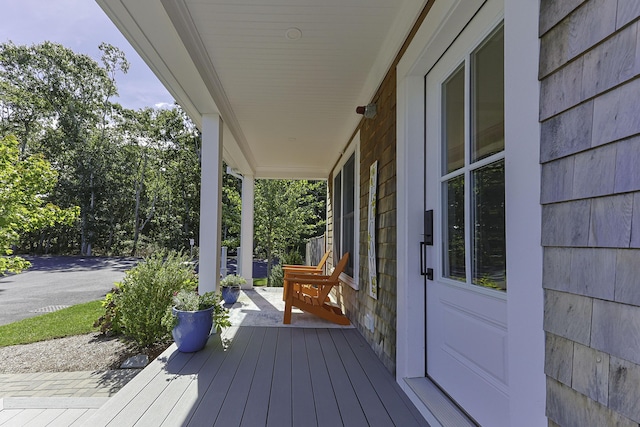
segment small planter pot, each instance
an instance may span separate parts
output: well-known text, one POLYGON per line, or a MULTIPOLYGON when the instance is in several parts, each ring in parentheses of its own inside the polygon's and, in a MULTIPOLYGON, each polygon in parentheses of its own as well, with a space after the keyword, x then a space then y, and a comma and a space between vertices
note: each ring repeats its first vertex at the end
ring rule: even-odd
POLYGON ((184 352, 195 352, 201 350, 206 344, 210 334, 213 325, 213 321, 212 317, 213 307, 197 311, 184 311, 173 309, 173 313, 178 319, 178 324, 173 328, 172 333, 175 342, 179 351, 184 352))
POLYGON ((222 287, 222 297, 226 304, 234 304, 237 300, 240 294, 240 286, 225 286, 227 287, 222 287))

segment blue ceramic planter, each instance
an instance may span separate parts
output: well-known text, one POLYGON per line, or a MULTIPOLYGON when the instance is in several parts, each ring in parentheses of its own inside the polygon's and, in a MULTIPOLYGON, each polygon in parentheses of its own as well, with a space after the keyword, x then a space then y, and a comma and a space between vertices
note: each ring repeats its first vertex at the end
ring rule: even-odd
POLYGON ((238 286, 230 286, 226 287, 222 287, 222 297, 226 304, 234 304, 237 300, 239 296, 240 292, 240 287, 238 286))
POLYGON ((212 312, 214 308, 212 307, 208 309, 196 311, 184 311, 173 309, 173 313, 178 319, 178 324, 173 328, 172 333, 175 342, 179 351, 184 352, 193 352, 201 350, 206 344, 210 334, 213 325, 212 312))

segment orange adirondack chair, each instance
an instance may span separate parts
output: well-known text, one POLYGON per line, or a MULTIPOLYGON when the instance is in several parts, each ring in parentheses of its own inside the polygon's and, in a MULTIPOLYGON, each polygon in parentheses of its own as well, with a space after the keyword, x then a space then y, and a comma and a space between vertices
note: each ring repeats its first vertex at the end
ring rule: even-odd
MULTIPOLYGON (((282 267, 284 274, 284 281, 292 274, 303 273, 318 274, 322 273, 326 262, 331 252, 327 251, 323 256, 317 266, 297 265, 283 265, 282 267)), ((287 293, 287 287, 284 287, 283 294, 283 301, 286 301, 287 293)))
POLYGON ((294 306, 304 311, 308 312, 335 323, 342 325, 350 325, 349 319, 342 312, 340 307, 330 301, 329 294, 333 286, 339 285, 339 277, 348 262, 349 253, 346 253, 340 260, 331 275, 324 275, 309 273, 292 273, 284 279, 285 307, 283 324, 291 324, 291 311, 294 306))

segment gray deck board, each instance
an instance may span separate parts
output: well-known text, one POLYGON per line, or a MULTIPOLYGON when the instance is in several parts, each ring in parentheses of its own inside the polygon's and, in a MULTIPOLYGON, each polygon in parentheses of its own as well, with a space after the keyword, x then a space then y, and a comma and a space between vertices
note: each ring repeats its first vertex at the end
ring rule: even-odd
POLYGON ((371 382, 354 355, 352 350, 341 331, 340 330, 331 331, 332 338, 338 350, 346 372, 350 380, 354 390, 367 419, 369 425, 376 427, 385 427, 393 424, 393 423, 371 382))
POLYGON ((67 409, 56 408, 52 409, 49 409, 42 412, 25 424, 24 427, 43 427, 48 425, 58 417, 64 413, 67 409))
POLYGON ((350 427, 368 426, 367 420, 360 403, 354 390, 329 330, 318 330, 318 335, 328 371, 344 425, 350 427))
POLYGON ((91 414, 91 411, 95 411, 95 409, 92 410, 88 409, 66 409, 61 415, 56 418, 49 424, 47 424, 47 427, 69 427, 75 423, 80 422, 89 414, 91 414))
POLYGON ((147 384, 144 389, 144 393, 140 393, 135 397, 136 405, 128 404, 113 419, 108 425, 119 426, 132 422, 137 422, 155 401, 163 390, 167 387, 171 379, 188 361, 192 356, 192 354, 186 353, 181 353, 170 359, 165 369, 160 370, 156 374, 147 384))
POLYGON ((250 341, 251 336, 253 332, 253 328, 240 328, 234 339, 233 345, 230 346, 222 363, 216 375, 211 382, 198 381, 199 393, 203 394, 203 398, 201 403, 196 410, 189 422, 193 425, 199 426, 212 425, 219 413, 225 398, 232 384, 244 353, 250 341))
POLYGON ((256 329, 251 336, 249 343, 243 355, 237 370, 219 413, 215 421, 214 426, 220 426, 224 427, 233 426, 239 426, 241 423, 243 410, 247 405, 248 397, 253 376, 254 376, 259 354, 263 343, 265 333, 265 329, 256 329))
POLYGON ((167 386, 160 394, 153 403, 139 420, 139 425, 160 425, 169 415, 175 405, 180 399, 190 385, 197 377, 198 373, 218 347, 221 347, 221 341, 214 336, 207 344, 211 351, 202 351, 194 353, 191 357, 180 370, 171 380, 167 386))
POLYGON ((266 425, 270 427, 286 427, 292 425, 291 412, 292 414, 292 387, 291 380, 292 376, 291 369, 292 358, 291 353, 292 348, 291 337, 291 329, 280 328, 278 334, 274 364, 274 369, 270 397, 269 411, 266 425))
POLYGON ((10 426, 23 426, 46 410, 44 409, 11 409, 3 411, 9 414, 9 418, 7 419, 6 424, 10 426))
POLYGON ((316 408, 317 424, 322 427, 330 427, 342 425, 342 420, 336 399, 323 355, 321 346, 315 329, 305 329, 305 340, 310 367, 312 367, 310 373, 313 386, 314 403, 316 408))
POLYGON ((245 326, 228 329, 223 336, 214 335, 203 351, 185 355, 171 348, 150 365, 86 421, 85 425, 115 425, 119 426, 144 425, 188 426, 216 425, 225 426, 345 426, 423 426, 427 424, 355 329, 307 329, 245 326))
MULTIPOLYGON (((222 350, 221 336, 217 335, 210 339, 204 351, 210 354, 205 365, 197 374, 196 378, 191 381, 182 395, 175 404, 173 409, 161 425, 166 426, 177 426, 188 425, 189 421, 201 403, 204 396, 205 385, 211 384, 226 356, 226 351, 222 350), (212 350, 208 350, 213 339, 216 343, 212 350)), ((171 402, 166 403, 171 405, 171 402)))
POLYGON ((277 328, 266 328, 262 346, 260 352, 249 394, 248 399, 250 405, 249 410, 243 411, 243 416, 241 424, 242 427, 266 426, 270 400, 270 395, 275 363, 275 359, 278 330, 277 328))
POLYGON ((316 408, 314 402, 314 395, 311 378, 311 370, 316 368, 310 365, 304 335, 304 329, 292 329, 292 361, 291 365, 292 375, 292 419, 293 425, 303 425, 311 427, 317 426, 316 408))
POLYGON ((393 422, 397 426, 428 426, 428 424, 421 415, 410 400, 404 393, 391 375, 388 375, 386 369, 382 363, 374 354, 362 336, 356 330, 342 330, 343 333, 356 358, 366 372, 368 377, 379 396, 393 422))

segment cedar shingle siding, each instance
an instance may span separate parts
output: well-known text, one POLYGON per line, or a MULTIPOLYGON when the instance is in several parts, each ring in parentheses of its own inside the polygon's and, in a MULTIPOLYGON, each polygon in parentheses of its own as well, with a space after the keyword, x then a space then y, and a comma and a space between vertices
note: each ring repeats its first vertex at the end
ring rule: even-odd
POLYGON ((544 325, 546 336, 547 413, 550 425, 570 426, 603 425, 637 426, 640 419, 640 304, 640 81, 640 35, 639 27, 640 2, 636 0, 542 0, 540 20, 540 97, 542 188, 542 244, 544 248, 543 284, 545 291, 545 310, 544 325))
MULTIPOLYGON (((359 257, 359 290, 355 291, 347 285, 341 285, 338 300, 343 306, 349 319, 358 329, 390 372, 395 374, 396 348, 397 273, 396 268, 396 129, 396 66, 425 18, 434 1, 429 0, 415 23, 408 36, 372 100, 377 106, 377 116, 373 119, 363 119, 360 125, 360 148, 359 257), (367 239, 369 167, 378 159, 376 234, 377 275, 378 281, 378 299, 375 300, 368 295, 368 268, 367 239), (366 314, 373 316, 375 323, 373 333, 364 327, 366 314)), ((331 206, 327 215, 328 227, 328 248, 331 248, 332 225, 331 206)), ((333 172, 329 179, 330 184, 333 180, 333 172)))

